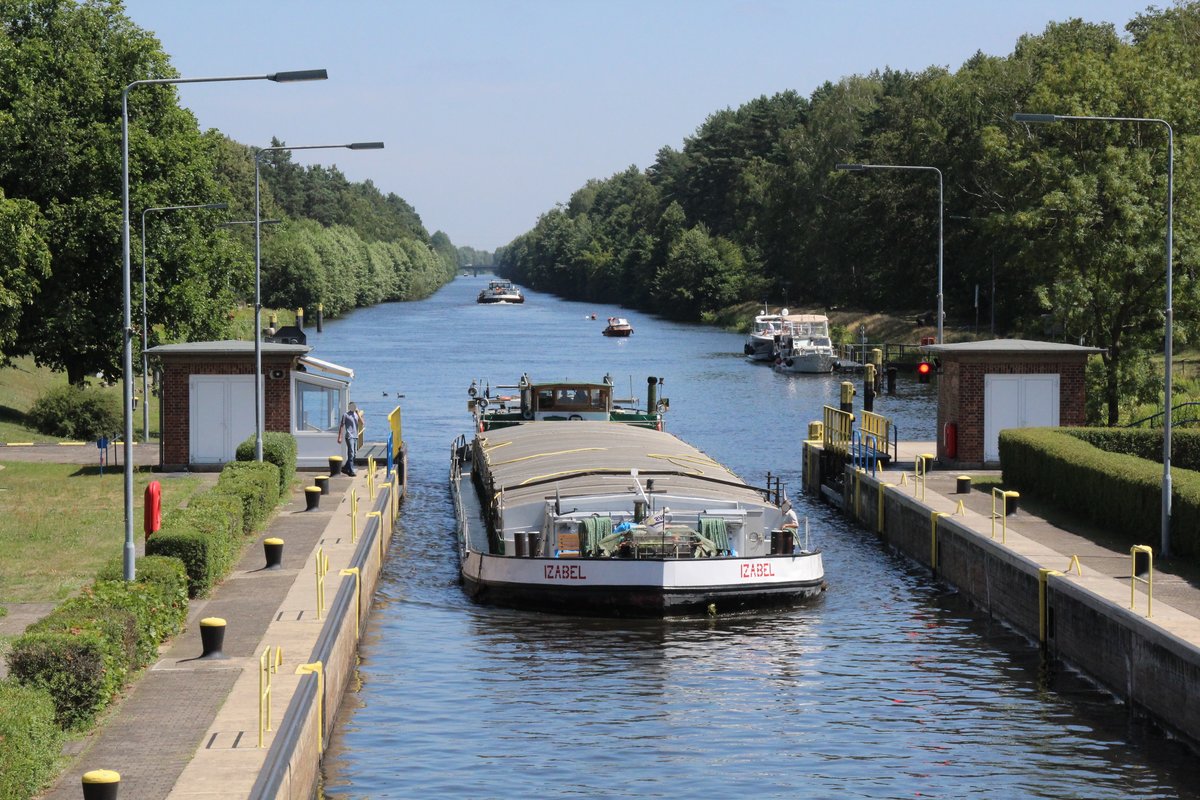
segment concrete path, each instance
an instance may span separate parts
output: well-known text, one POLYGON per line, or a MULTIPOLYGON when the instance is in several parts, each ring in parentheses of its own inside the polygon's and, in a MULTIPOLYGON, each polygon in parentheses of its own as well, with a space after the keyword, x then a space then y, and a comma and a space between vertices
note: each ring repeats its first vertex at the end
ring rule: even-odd
POLYGON ((295 492, 270 525, 246 551, 233 573, 206 599, 191 602, 186 630, 164 647, 159 661, 147 670, 109 713, 107 721, 81 743, 71 765, 46 796, 46 800, 76 800, 81 797, 81 774, 94 769, 110 769, 121 773, 120 800, 161 800, 168 797, 246 797, 263 762, 273 734, 264 732, 264 748, 258 747, 260 653, 268 646, 282 654, 283 663, 273 677, 270 702, 276 730, 296 684, 295 669, 310 653, 323 625, 317 610, 316 563, 318 552, 330 560, 325 593, 331 600, 342 578, 338 570, 349 563, 354 547, 350 542, 349 490, 358 494, 358 530, 362 529, 368 508, 365 467, 354 478, 340 477, 330 480, 330 494, 322 497, 319 510, 306 513, 303 492, 295 492), (202 653, 198 620, 218 616, 227 622, 221 660, 197 659, 202 653), (285 541, 282 569, 266 571, 262 539, 275 536, 285 541))

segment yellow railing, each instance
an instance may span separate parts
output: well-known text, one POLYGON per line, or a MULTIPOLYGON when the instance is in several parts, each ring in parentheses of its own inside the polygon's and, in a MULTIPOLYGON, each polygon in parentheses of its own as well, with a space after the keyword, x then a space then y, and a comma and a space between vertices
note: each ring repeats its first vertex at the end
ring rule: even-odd
POLYGON ((351 533, 351 542, 356 543, 358 534, 357 517, 358 504, 356 490, 351 489, 349 497, 350 501, 351 533))
POLYGON ((398 405, 389 413, 387 418, 390 429, 393 435, 393 451, 392 455, 393 459, 397 459, 401 451, 402 441, 401 408, 398 405))
POLYGON ((996 527, 995 523, 998 517, 1002 522, 1002 543, 1006 543, 1007 523, 1007 504, 1010 498, 1015 500, 1020 497, 1017 491, 1004 490, 999 487, 993 487, 992 492, 992 508, 991 517, 992 523, 991 538, 995 538, 996 527), (1000 500, 1000 513, 997 515, 997 500, 1000 500))
POLYGON ((861 411, 860 428, 865 434, 873 434, 886 443, 890 440, 890 423, 889 419, 881 415, 868 411, 861 411))
POLYGON ((323 665, 321 661, 299 665, 295 674, 300 675, 316 673, 318 677, 318 713, 316 730, 318 747, 318 753, 323 753, 324 687, 323 665))
POLYGON ((1130 548, 1131 562, 1131 598, 1130 609, 1134 609, 1135 593, 1135 587, 1138 582, 1147 583, 1147 618, 1151 617, 1153 586, 1153 551, 1151 547, 1146 545, 1135 545, 1130 548), (1137 574, 1137 553, 1145 553, 1148 559, 1147 578, 1140 578, 1137 574))
POLYGON ((933 454, 919 454, 914 461, 914 478, 913 491, 914 497, 917 497, 919 488, 919 497, 921 501, 925 501, 925 487, 927 474, 935 457, 933 454))
POLYGON ((823 445, 826 450, 848 456, 852 437, 854 417, 852 413, 847 412, 828 406, 824 406, 823 435, 823 445))
POLYGON ((259 715, 258 748, 264 747, 264 733, 271 730, 271 711, 270 707, 272 676, 282 664, 282 647, 276 647, 274 656, 271 655, 271 647, 267 645, 260 657, 259 664, 259 715))
POLYGON ((316 556, 315 566, 317 604, 317 618, 320 619, 325 609, 325 595, 324 588, 325 577, 329 569, 329 558, 324 554, 323 547, 318 549, 316 556))

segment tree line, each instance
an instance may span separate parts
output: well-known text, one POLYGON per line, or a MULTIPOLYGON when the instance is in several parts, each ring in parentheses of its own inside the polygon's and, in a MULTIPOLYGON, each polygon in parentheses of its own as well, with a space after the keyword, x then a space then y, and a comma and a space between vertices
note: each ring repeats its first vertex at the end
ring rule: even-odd
MULTIPOLYGON (((124 87, 137 80, 179 77, 156 38, 127 17, 119 0, 0 0, 0 364, 18 356, 32 356, 38 364, 65 371, 73 384, 92 374, 119 377, 122 346, 122 251, 121 98, 124 87)), ((141 306, 141 217, 144 209, 224 202, 229 210, 183 210, 147 214, 145 274, 150 343, 223 338, 238 304, 253 302, 253 224, 226 225, 254 219, 254 150, 214 130, 202 131, 171 85, 142 85, 128 93, 131 244, 134 308, 141 306)), ((290 307, 323 303, 327 316, 374 302, 423 298, 454 277, 459 253, 444 232, 428 233, 415 210, 398 195, 382 192, 369 181, 352 183, 335 167, 296 165, 287 151, 265 153, 261 164, 262 218, 280 221, 262 228, 263 304, 290 307)), ((135 344, 140 347, 140 313, 135 313, 135 344)))
POLYGON ((1008 56, 975 55, 954 72, 935 66, 916 73, 888 69, 827 82, 806 97, 791 90, 713 113, 678 149, 665 145, 646 170, 633 166, 606 179, 591 180, 495 255, 499 271, 523 284, 574 299, 616 303, 681 319, 706 320, 721 308, 746 300, 929 315, 936 306, 939 205, 937 177, 933 172, 883 169, 852 172, 836 169, 840 163, 938 167, 944 176, 943 279, 948 326, 972 326, 978 312, 1001 332, 1103 347, 1103 369, 1094 377, 1112 423, 1120 398, 1153 399, 1163 387, 1146 354, 1162 351, 1166 268, 1167 132, 1155 123, 1062 122, 1037 126, 1013 121, 1014 112, 1159 118, 1174 127, 1174 332, 1180 345, 1194 338, 1197 322, 1196 116, 1200 113, 1200 2, 1181 2, 1166 10, 1147 9, 1118 32, 1113 25, 1069 20, 1020 38, 1008 56))

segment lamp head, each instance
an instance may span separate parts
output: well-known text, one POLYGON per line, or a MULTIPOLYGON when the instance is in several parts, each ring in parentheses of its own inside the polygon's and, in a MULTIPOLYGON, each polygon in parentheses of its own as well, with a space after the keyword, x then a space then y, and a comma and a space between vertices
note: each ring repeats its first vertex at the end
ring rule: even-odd
POLYGON ((328 76, 325 69, 287 71, 274 73, 267 76, 267 79, 276 82, 297 82, 321 80, 326 80, 328 76))
POLYGON ((384 149, 384 142, 357 142, 347 145, 347 149, 356 150, 384 149))
POLYGON ((864 171, 864 165, 856 163, 841 163, 835 165, 835 169, 841 171, 864 171))

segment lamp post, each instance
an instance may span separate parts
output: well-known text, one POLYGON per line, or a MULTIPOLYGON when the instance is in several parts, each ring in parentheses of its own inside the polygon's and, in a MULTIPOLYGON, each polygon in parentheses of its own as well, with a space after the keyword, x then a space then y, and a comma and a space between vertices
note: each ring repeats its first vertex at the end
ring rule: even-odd
POLYGON ((149 85, 265 80, 281 83, 327 79, 326 69, 274 73, 259 75, 198 78, 172 78, 139 80, 129 83, 122 91, 122 194, 123 213, 122 236, 123 344, 122 370, 123 374, 123 453, 125 461, 124 476, 124 516, 125 542, 123 554, 123 578, 132 581, 135 577, 135 548, 133 538, 133 474, 132 349, 129 175, 128 132, 129 121, 128 100, 129 91, 138 86, 149 85))
POLYGON ((384 148, 384 142, 356 142, 352 143, 292 146, 285 145, 262 148, 255 155, 255 234, 254 329, 255 378, 255 460, 261 462, 263 458, 264 409, 263 404, 261 350, 261 297, 260 288, 261 266, 261 206, 260 175, 262 158, 265 153, 300 150, 329 149, 367 150, 384 148))
POLYGON ((143 382, 143 411, 144 441, 149 441, 149 402, 148 373, 148 358, 146 351, 148 344, 147 283, 146 248, 146 217, 148 213, 177 210, 196 209, 225 209, 229 206, 225 203, 214 203, 210 204, 182 205, 148 208, 143 210, 142 217, 141 237, 142 251, 141 265, 142 275, 142 360, 143 382))
POLYGON ((839 170, 857 172, 867 170, 896 170, 927 171, 936 173, 938 181, 939 212, 938 227, 937 293, 937 344, 943 344, 943 219, 944 211, 943 180, 942 171, 938 168, 929 166, 907 165, 873 164, 837 164, 835 168, 839 170))
POLYGON ((1172 424, 1172 361, 1173 339, 1173 128, 1166 120, 1155 118, 1017 113, 1013 115, 1014 121, 1041 124, 1065 121, 1132 122, 1160 124, 1166 128, 1168 139, 1167 174, 1166 236, 1165 240, 1166 258, 1164 365, 1164 418, 1163 473, 1161 504, 1161 555, 1167 558, 1170 554, 1170 527, 1172 492, 1172 480, 1170 471, 1172 424))

